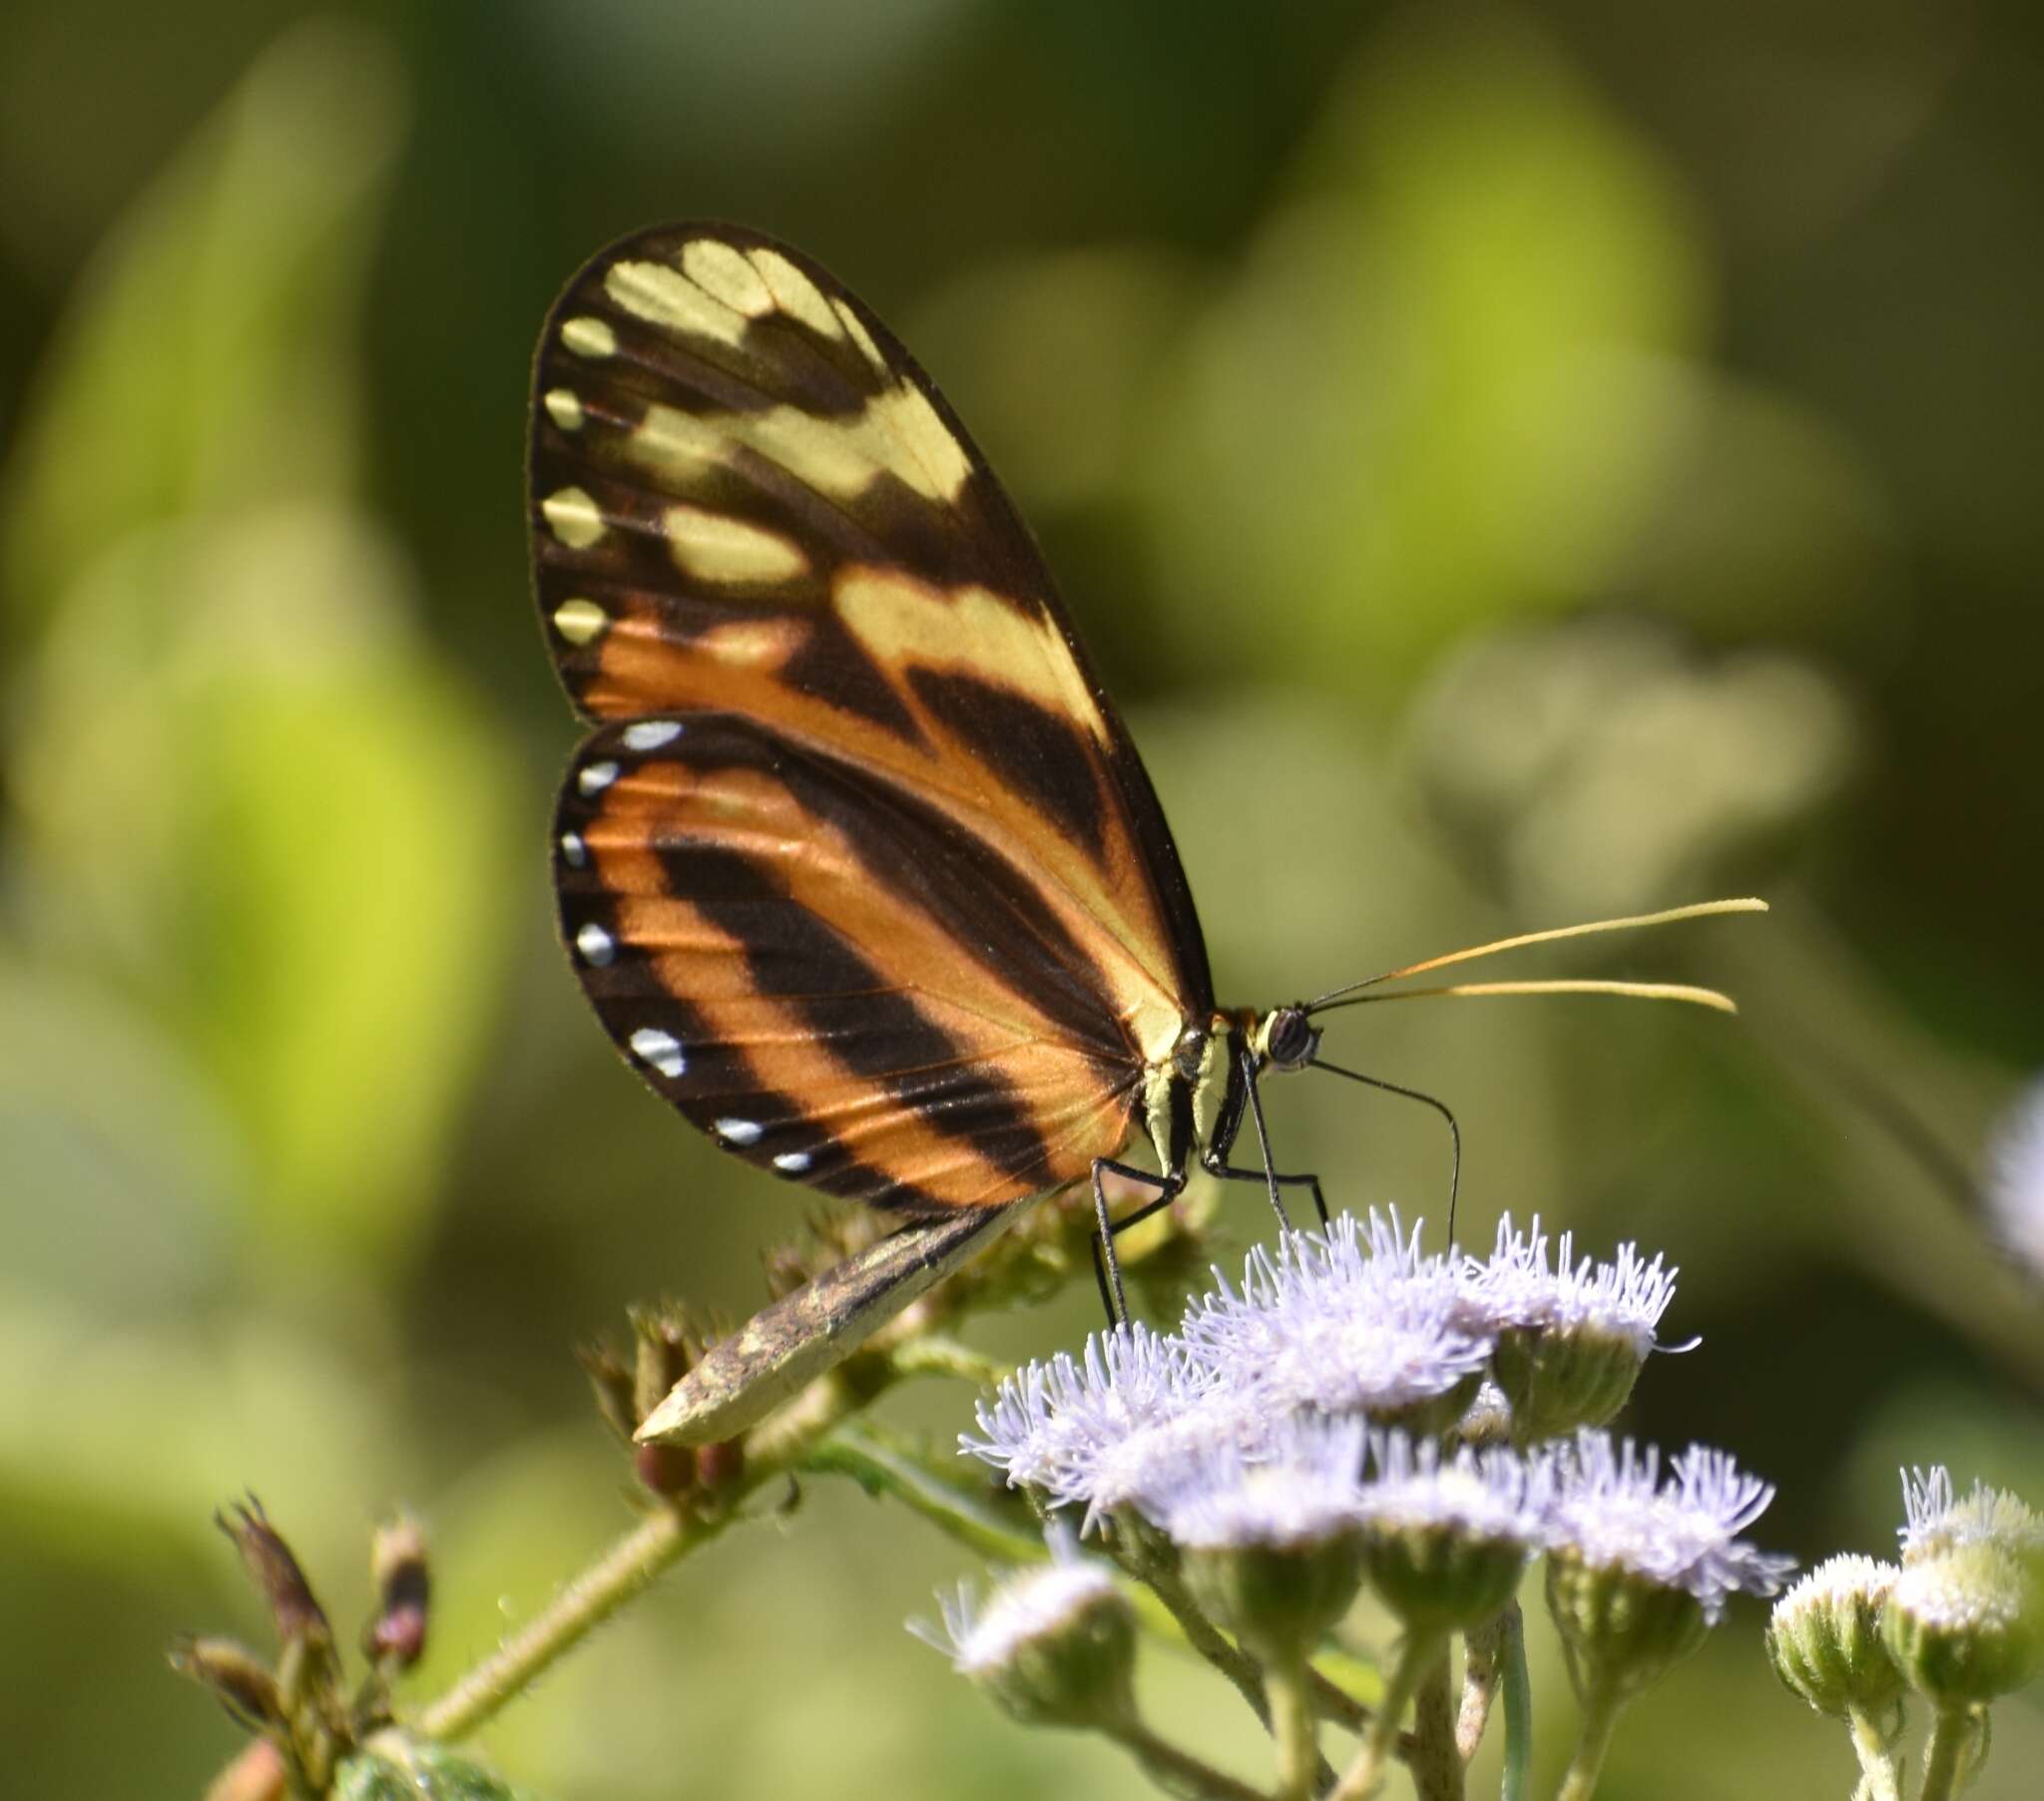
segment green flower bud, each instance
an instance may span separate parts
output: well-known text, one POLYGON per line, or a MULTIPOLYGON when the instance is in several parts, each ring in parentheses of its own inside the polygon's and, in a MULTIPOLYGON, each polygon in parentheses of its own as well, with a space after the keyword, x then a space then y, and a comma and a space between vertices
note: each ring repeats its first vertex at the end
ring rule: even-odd
POLYGON ((1415 1526, 1371 1532, 1367 1541, 1366 1568, 1373 1588, 1397 1619, 1413 1629, 1465 1630, 1489 1620, 1513 1598, 1531 1554, 1524 1540, 1476 1537, 1454 1526, 1415 1526))
POLYGON ((1592 1565, 1570 1549, 1550 1552, 1546 1572, 1546 1601, 1562 1638, 1570 1675, 1580 1700, 1597 1694, 1624 1701, 1638 1694, 1701 1645, 1709 1626, 1703 1602, 1687 1588, 1664 1584, 1624 1567, 1592 1565))
POLYGON ((1886 1647, 1912 1686, 1943 1706, 1968 1706, 1986 1703, 2023 1685, 2038 1669, 2044 1646, 2044 1583, 2016 1553, 1995 1543, 1977 1542, 1907 1563, 1895 1582, 1881 1619, 1886 1647))
POLYGON ((1358 1527, 1347 1523, 1329 1526, 1323 1534, 1287 1542, 1228 1544, 1185 1549, 1183 1570, 1196 1597, 1258 1656, 1285 1663, 1310 1650, 1348 1611, 1360 1588, 1363 1571, 1363 1538, 1358 1527))
POLYGON ((1857 1555, 1842 1555, 1826 1561, 1797 1581, 1774 1606, 1766 1638, 1769 1656, 1782 1682, 1822 1714, 1845 1719, 1852 1711, 1876 1715, 1900 1697, 1904 1678, 1881 1640, 1880 1613, 1899 1574, 1895 1568, 1857 1555))
POLYGON ((942 1600, 942 1627, 912 1621, 910 1629, 951 1656, 955 1666, 1022 1724, 1121 1730, 1134 1718, 1133 1671, 1137 1635, 1133 1610, 1103 1566, 1056 1547, 1052 1564, 1011 1576, 978 1610, 966 1588, 942 1600))
POLYGON ((1521 1444, 1534 1444, 1568 1435, 1580 1427, 1600 1427, 1614 1418, 1630 1397, 1645 1355, 1635 1334, 1582 1320, 1560 1327, 1511 1327, 1499 1333, 1492 1355, 1492 1371, 1510 1406, 1514 1430, 1521 1444))

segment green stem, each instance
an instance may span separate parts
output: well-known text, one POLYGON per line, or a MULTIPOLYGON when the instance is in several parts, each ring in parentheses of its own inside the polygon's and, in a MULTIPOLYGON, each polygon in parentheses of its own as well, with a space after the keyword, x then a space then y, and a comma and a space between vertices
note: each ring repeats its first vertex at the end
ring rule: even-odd
POLYGON ((1949 1801, 1960 1792, 1967 1750, 1975 1732, 1975 1720, 1971 1710, 1963 1706, 1944 1706, 1937 1711, 1925 1755, 1925 1767, 1919 1801, 1949 1801))
POLYGON ((1269 1690, 1273 1708, 1273 1728, 1277 1743, 1278 1793, 1287 1801, 1312 1801, 1321 1764, 1317 1743, 1316 1714, 1309 1689, 1307 1665, 1302 1655, 1286 1663, 1273 1663, 1269 1672, 1269 1690))
POLYGON ((1380 1787, 1399 1739, 1398 1724, 1415 1689, 1445 1652, 1446 1639, 1444 1633, 1409 1631, 1361 1744, 1326 1801, 1366 1801, 1380 1787))
POLYGON ((556 1600, 421 1712, 414 1724, 421 1735, 452 1744, 482 1726, 595 1628, 646 1589, 677 1561, 719 1536, 739 1518, 739 1502, 790 1468, 823 1434, 870 1402, 889 1381, 840 1382, 834 1372, 806 1390, 799 1402, 766 1421, 749 1439, 743 1472, 732 1488, 719 1496, 715 1512, 695 1513, 665 1507, 650 1515, 565 1587, 556 1600))
POLYGON ((931 1333, 925 1336, 907 1339, 891 1351, 891 1363, 901 1375, 932 1374, 957 1378, 982 1387, 997 1387, 1013 1370, 1012 1364, 983 1355, 946 1334, 931 1333))
POLYGON ((1524 1801, 1528 1788, 1532 1741, 1532 1711, 1530 1679, 1525 1652, 1522 1610, 1516 1600, 1506 1610, 1501 1651, 1503 1666, 1504 1733, 1501 1801, 1524 1801))
POLYGON ((1862 1772, 1862 1791, 1869 1801, 1901 1801, 1901 1754, 1891 1735, 1883 1731, 1876 1720, 1864 1711, 1856 1708, 1849 1711, 1848 1720, 1853 1744, 1862 1772))
POLYGON ((1576 1748, 1556 1801, 1591 1801, 1618 1718, 1625 1702, 1613 1688, 1593 1685, 1584 1696, 1576 1748))
POLYGON ((1494 1619, 1469 1631, 1465 1636, 1464 1669, 1461 1701, 1455 1725, 1455 1742, 1458 1755, 1465 1765, 1474 1757, 1487 1728, 1500 1684, 1503 1667, 1502 1653, 1507 1613, 1501 1613, 1494 1619))
POLYGON ((1204 1761, 1162 1739, 1138 1720, 1109 1729, 1110 1735, 1130 1751, 1155 1782, 1168 1793, 1198 1801, 1273 1801, 1273 1797, 1208 1765, 1204 1761))
POLYGON ((1231 1681, 1267 1729, 1272 1725, 1272 1712, 1261 1666, 1230 1639, 1209 1618, 1169 1561, 1146 1550, 1135 1532, 1121 1530, 1119 1525, 1109 1545, 1116 1562, 1157 1595, 1194 1649, 1231 1681))
POLYGON ((1464 1762, 1457 1745, 1457 1722, 1449 1658, 1444 1647, 1422 1679, 1414 1697, 1414 1753, 1409 1763, 1417 1801, 1464 1801, 1464 1762))

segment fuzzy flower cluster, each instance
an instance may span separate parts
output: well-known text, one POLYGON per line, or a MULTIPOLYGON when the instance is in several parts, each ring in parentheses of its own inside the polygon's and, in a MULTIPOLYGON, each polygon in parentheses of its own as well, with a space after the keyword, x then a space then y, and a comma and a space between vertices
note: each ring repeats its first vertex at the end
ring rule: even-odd
POLYGON ((1563 1232, 1550 1267, 1550 1241, 1536 1213, 1526 1234, 1515 1232, 1509 1212, 1500 1220, 1494 1253, 1488 1260, 1467 1259, 1460 1274, 1464 1290, 1484 1318, 1498 1328, 1563 1329, 1606 1333, 1627 1343, 1639 1359, 1655 1348, 1657 1324, 1674 1298, 1677 1271, 1658 1254, 1648 1262, 1631 1242, 1621 1244, 1610 1263, 1575 1257, 1573 1232, 1563 1232))
POLYGON ((1623 1564, 1650 1581, 1688 1591, 1713 1619, 1732 1590, 1774 1591, 1789 1566, 1740 1541, 1774 1493, 1722 1454, 1694 1446, 1661 1473, 1659 1456, 1597 1431, 1629 1389, 1673 1294, 1674 1272, 1626 1247, 1607 1265, 1574 1257, 1572 1242, 1502 1225, 1490 1260, 1425 1254, 1394 1212, 1287 1235, 1188 1309, 1175 1334, 1131 1326, 1092 1336, 1081 1353, 1025 1366, 984 1403, 960 1446, 1054 1508, 1082 1508, 1088 1533, 1107 1518, 1135 1514, 1188 1551, 1296 1548, 1355 1535, 1379 1544, 1418 1532, 1506 1549, 1514 1560, 1565 1547, 1585 1565, 1623 1564))

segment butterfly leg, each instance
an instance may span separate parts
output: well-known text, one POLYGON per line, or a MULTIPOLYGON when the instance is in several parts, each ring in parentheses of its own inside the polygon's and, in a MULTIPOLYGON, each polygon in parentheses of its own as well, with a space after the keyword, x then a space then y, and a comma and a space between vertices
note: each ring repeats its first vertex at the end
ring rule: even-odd
POLYGON ((1171 1202, 1184 1187, 1184 1177, 1161 1175, 1108 1158, 1096 1158, 1091 1168, 1098 1229, 1092 1243, 1096 1279, 1111 1328, 1127 1324, 1129 1315, 1120 1268, 1112 1243, 1116 1234, 1144 1220, 1171 1202), (1109 1171, 1158 1190, 1153 1198, 1120 1221, 1112 1220, 1102 1178, 1109 1171))
MULTIPOLYGON (((1319 1223, 1325 1227, 1330 1218, 1317 1175, 1313 1173, 1283 1173, 1220 1164, 1208 1164, 1209 1173, 1223 1180, 1253 1182, 1268 1189, 1304 1185, 1309 1188, 1319 1223)), ((1285 1229, 1290 1229, 1290 1220, 1279 1202, 1273 1200, 1280 1222, 1285 1229)))
POLYGON ((1263 1167, 1254 1169, 1234 1166, 1225 1159, 1237 1135, 1240 1117, 1239 1111, 1202 1161, 1207 1170, 1221 1180, 1252 1181, 1265 1186, 1282 1229, 1292 1229, 1279 1192, 1284 1186, 1308 1185, 1319 1222, 1325 1227, 1330 1220, 1316 1173, 1280 1173, 1275 1169, 1263 1109, 1255 1059, 1246 1055, 1241 1064, 1242 1086, 1256 1129, 1263 1167))

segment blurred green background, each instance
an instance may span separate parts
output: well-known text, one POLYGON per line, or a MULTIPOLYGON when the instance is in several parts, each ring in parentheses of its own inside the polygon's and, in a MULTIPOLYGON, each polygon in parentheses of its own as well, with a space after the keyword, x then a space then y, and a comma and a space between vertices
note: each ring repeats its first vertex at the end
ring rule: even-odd
MULTIPOLYGON (((2044 1059, 2044 688, 2034 633, 2044 578, 2044 82, 2025 7, 1931 3, 1131 6, 943 0, 379 6, 309 17, 259 0, 83 0, 15 15, 0 69, 0 1728, 11 1793, 196 1795, 237 1734, 161 1657, 178 1627, 263 1631, 210 1512, 247 1488, 297 1543, 344 1631, 366 1605, 365 1529, 398 1500, 422 1512, 438 1552, 431 1693, 618 1528, 623 1478, 568 1348, 660 1289, 743 1310, 802 1198, 714 1154, 617 1065, 551 942, 544 825, 574 731, 530 619, 519 489, 527 363, 545 304, 588 252, 655 219, 729 217, 802 245, 869 299, 931 367, 1032 518, 1165 793, 1229 1002, 1275 1002, 1500 932, 1750 890, 1779 910, 1500 968, 1701 979, 1739 992, 1743 1020, 1584 1000, 1342 1014, 1329 1054, 1450 1099, 1467 1132, 1464 1241, 1536 1208, 1601 1252, 1634 1235, 1684 1268, 1669 1334, 1705 1345, 1646 1373, 1632 1423, 1667 1444, 1714 1439, 1783 1486, 1760 1538, 1803 1557, 1892 1546, 1897 1463, 1943 1461, 2044 1498, 2044 1312, 1963 1203, 1992 1119, 2044 1059)), ((484 1749, 558 1797, 1126 1794, 1140 1780, 1104 1749, 1009 1727, 899 1627, 967 1559, 915 1522, 830 1487, 688 1567, 487 1735, 484 1749)), ((1844 1794, 1847 1749, 1767 1673, 1750 1605, 1620 1733, 1607 1795, 1844 1794)), ((1437 1121, 1300 1080, 1271 1096, 1283 1155, 1326 1169, 1336 1198, 1440 1214, 1445 1158, 1437 1121)), ((1201 1673, 1152 1657, 1155 1710, 1259 1778, 1262 1754, 1201 1673)), ((2044 1714, 2005 1706, 1982 1797, 2032 1794, 2044 1714)), ((1094 1304, 1083 1296, 980 1334, 1012 1355, 1071 1341, 1094 1304)), ((1572 1713, 1543 1619, 1532 1644, 1550 1767, 1572 1713)), ((957 1391, 898 1396, 892 1417, 951 1433, 967 1408, 957 1391)))

